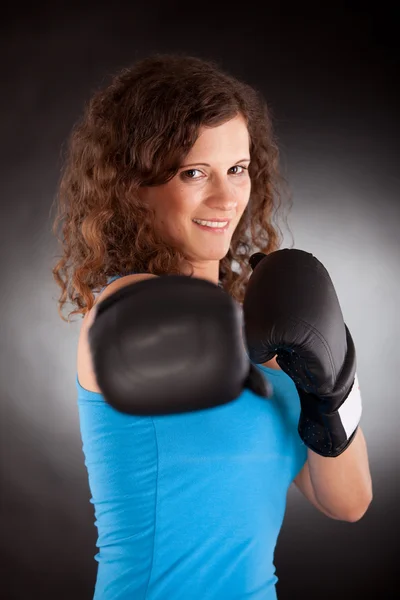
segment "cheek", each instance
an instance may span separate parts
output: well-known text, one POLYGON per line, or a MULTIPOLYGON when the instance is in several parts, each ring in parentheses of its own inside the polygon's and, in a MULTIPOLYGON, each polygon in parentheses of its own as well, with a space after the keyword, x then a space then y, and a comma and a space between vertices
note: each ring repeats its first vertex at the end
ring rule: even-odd
POLYGON ((248 206, 250 201, 250 188, 247 193, 243 194, 243 195, 240 202, 240 214, 242 215, 248 206))
POLYGON ((238 194, 239 202, 244 206, 246 206, 249 200, 251 192, 251 181, 248 177, 246 180, 241 182, 240 188, 238 190, 238 194))
POLYGON ((242 218, 245 213, 247 208, 249 205, 249 201, 250 200, 246 199, 239 205, 239 210, 238 210, 236 227, 237 227, 242 218))
POLYGON ((187 187, 183 187, 180 185, 171 185, 168 195, 166 199, 168 208, 168 217, 173 214, 176 219, 182 222, 184 219, 191 215, 196 205, 197 200, 196 195, 194 190, 187 187))
POLYGON ((173 194, 166 195, 160 199, 159 205, 157 213, 158 219, 160 223, 169 228, 175 228, 176 224, 177 226, 181 220, 181 208, 180 203, 177 199, 173 194))
POLYGON ((161 228, 175 240, 181 238, 188 231, 191 220, 191 216, 184 212, 181 206, 179 206, 175 203, 171 203, 166 210, 165 209, 160 217, 160 224, 161 228))

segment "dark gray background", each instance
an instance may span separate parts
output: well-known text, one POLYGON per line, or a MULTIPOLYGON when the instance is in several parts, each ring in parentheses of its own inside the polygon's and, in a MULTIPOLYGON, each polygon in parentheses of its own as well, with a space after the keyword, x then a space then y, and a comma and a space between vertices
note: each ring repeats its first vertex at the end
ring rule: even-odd
MULTIPOLYGON (((325 264, 332 277, 358 351, 358 373, 365 407, 361 425, 367 441, 374 487, 374 500, 363 520, 353 524, 329 520, 310 505, 293 486, 289 491, 287 510, 276 553, 279 600, 298 598, 347 600, 361 597, 387 598, 395 580, 395 531, 399 531, 399 413, 398 409, 400 264, 399 141, 398 47, 399 13, 379 2, 371 12, 342 10, 339 3, 324 6, 324 16, 300 4, 295 12, 288 5, 272 9, 265 1, 258 11, 249 3, 219 5, 176 1, 162 4, 70 3, 9 7, 1 22, 1 83, 0 106, 1 132, 1 222, 0 237, 2 317, 0 375, 1 478, 0 595, 8 599, 91 599, 95 576, 96 533, 80 439, 75 390, 76 350, 80 321, 68 325, 59 319, 56 307, 58 291, 50 273, 59 252, 51 233, 50 210, 59 176, 61 148, 93 90, 119 68, 153 52, 181 52, 218 60, 225 69, 261 89, 274 111, 286 175, 292 188, 294 203, 289 222, 296 247, 313 253, 325 264)), ((286 230, 284 247, 293 241, 286 230)))

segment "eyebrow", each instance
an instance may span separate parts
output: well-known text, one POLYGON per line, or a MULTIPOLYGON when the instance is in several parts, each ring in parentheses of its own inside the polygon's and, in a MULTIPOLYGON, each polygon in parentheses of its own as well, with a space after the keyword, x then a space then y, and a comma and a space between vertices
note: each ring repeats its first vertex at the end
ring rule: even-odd
MULTIPOLYGON (((180 169, 181 168, 191 166, 203 166, 210 167, 211 165, 207 163, 203 163, 197 162, 198 163, 193 163, 181 165, 180 169)), ((244 162, 246 161, 250 162, 251 159, 249 158, 241 158, 243 159, 239 159, 235 164, 240 162, 244 162)))

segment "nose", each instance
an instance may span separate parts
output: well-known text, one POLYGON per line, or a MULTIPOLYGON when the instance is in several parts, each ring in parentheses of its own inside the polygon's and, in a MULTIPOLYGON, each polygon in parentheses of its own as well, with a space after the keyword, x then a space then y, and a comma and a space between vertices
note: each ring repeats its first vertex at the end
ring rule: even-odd
POLYGON ((214 185, 212 189, 209 193, 207 197, 206 203, 211 209, 223 211, 227 212, 229 211, 231 212, 235 210, 238 204, 237 192, 227 185, 222 182, 218 182, 220 183, 214 185))

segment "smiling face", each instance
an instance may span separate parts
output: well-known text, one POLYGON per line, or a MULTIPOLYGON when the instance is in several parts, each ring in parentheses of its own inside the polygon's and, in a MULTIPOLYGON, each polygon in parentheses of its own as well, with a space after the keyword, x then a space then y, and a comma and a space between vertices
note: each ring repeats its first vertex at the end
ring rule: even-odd
POLYGON ((185 255, 194 268, 194 275, 218 282, 219 262, 228 253, 232 236, 249 201, 251 185, 248 169, 250 160, 249 135, 243 116, 238 116, 218 127, 200 129, 199 136, 174 178, 162 185, 140 189, 140 197, 155 210, 157 227, 167 242, 173 241, 185 255), (215 222, 219 222, 219 226, 215 228, 215 222))

